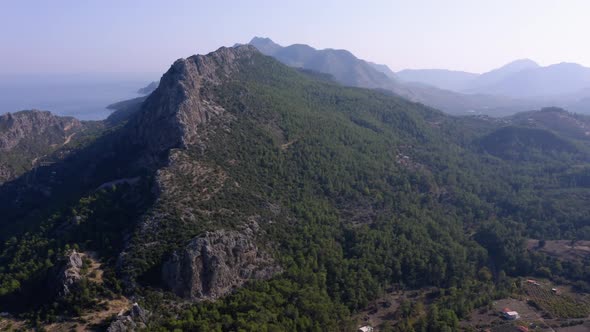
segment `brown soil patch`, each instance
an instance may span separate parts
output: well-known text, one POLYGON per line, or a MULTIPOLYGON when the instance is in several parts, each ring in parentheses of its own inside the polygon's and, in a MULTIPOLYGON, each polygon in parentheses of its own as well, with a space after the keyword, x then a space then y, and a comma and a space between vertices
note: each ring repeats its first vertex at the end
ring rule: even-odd
POLYGON ((544 246, 539 247, 539 240, 532 239, 527 241, 527 246, 528 250, 541 252, 559 259, 569 261, 582 259, 590 257, 590 241, 581 241, 559 240, 546 240, 544 246))
POLYGON ((359 327, 368 325, 374 328, 374 331, 380 331, 380 327, 385 323, 395 325, 398 321, 396 312, 398 311, 402 302, 407 301, 411 303, 420 301, 426 305, 431 302, 428 298, 433 289, 429 288, 425 288, 416 290, 398 290, 392 287, 386 294, 371 302, 369 304, 366 308, 355 315, 353 317, 359 327))

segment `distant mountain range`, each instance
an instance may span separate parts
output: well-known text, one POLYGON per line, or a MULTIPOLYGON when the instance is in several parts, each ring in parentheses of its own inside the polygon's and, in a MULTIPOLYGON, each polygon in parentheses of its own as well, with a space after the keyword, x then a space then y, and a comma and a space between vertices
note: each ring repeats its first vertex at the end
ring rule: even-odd
POLYGON ((561 63, 543 67, 528 59, 522 59, 510 63, 497 69, 478 75, 478 74, 437 69, 413 70, 406 70, 396 73, 397 77, 406 83, 413 82, 428 85, 461 93, 481 93, 540 102, 548 105, 553 104, 568 108, 573 111, 590 113, 589 103, 590 93, 590 69, 574 63, 561 63))
POLYGON ((345 85, 386 90, 401 96, 439 109, 451 114, 483 114, 501 116, 548 106, 557 106, 581 113, 590 113, 590 69, 576 64, 564 63, 543 67, 528 59, 518 60, 486 73, 479 74, 441 69, 414 69, 395 72, 385 65, 373 63, 358 58, 348 51, 332 49, 318 50, 303 44, 296 44, 284 47, 267 38, 255 37, 249 42, 263 53, 274 57, 287 65, 330 74, 335 81, 345 85))
POLYGON ((254 46, 265 55, 270 55, 288 66, 307 69, 329 74, 333 76, 336 81, 345 85, 369 88, 377 88, 390 90, 403 95, 409 92, 402 84, 398 83, 394 76, 389 78, 387 74, 394 75, 387 66, 383 65, 372 64, 358 58, 348 51, 332 49, 317 50, 307 45, 301 44, 296 44, 285 47, 280 46, 268 38, 263 38, 255 37, 248 43, 254 46))

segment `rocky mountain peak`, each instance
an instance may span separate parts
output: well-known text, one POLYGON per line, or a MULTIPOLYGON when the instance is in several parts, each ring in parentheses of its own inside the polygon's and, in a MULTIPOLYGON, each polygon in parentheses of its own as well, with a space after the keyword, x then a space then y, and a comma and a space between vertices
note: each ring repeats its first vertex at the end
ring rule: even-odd
POLYGON ((264 54, 268 55, 272 55, 281 49, 283 47, 277 44, 269 38, 259 37, 255 37, 248 43, 251 45, 255 46, 258 50, 264 54))
POLYGON ((178 59, 163 76, 158 87, 145 102, 139 114, 130 125, 134 128, 135 143, 147 145, 152 151, 163 151, 171 148, 188 146, 194 143, 200 126, 224 114, 224 109, 213 101, 211 88, 222 83, 239 70, 242 61, 246 61, 259 52, 255 47, 248 45, 242 45, 234 47, 223 47, 214 52, 204 55, 195 55, 185 59, 178 59))

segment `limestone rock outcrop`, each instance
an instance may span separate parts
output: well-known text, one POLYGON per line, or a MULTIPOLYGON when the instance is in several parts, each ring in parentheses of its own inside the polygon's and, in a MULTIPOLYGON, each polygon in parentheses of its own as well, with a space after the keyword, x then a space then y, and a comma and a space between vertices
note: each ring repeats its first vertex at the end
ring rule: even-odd
POLYGON ((230 293, 233 289, 241 286, 249 280, 255 280, 268 279, 280 272, 280 268, 275 264, 271 256, 259 248, 250 234, 246 232, 219 230, 212 232, 208 232, 191 240, 185 248, 174 253, 170 259, 163 266, 162 276, 165 283, 176 295, 190 300, 216 299, 230 293))

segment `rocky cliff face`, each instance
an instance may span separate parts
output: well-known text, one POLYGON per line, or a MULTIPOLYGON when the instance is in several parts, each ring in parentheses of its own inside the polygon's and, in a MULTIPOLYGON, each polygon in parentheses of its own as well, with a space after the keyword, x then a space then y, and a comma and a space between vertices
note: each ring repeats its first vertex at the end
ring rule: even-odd
MULTIPOLYGON (((174 239, 162 237, 163 229, 183 224, 189 229, 194 229, 212 215, 231 216, 237 224, 249 217, 236 210, 220 209, 214 206, 199 206, 216 197, 225 190, 234 190, 240 185, 233 181, 223 166, 205 156, 212 135, 230 130, 228 125, 236 118, 214 101, 218 98, 216 88, 230 80, 250 61, 261 55, 254 47, 246 45, 233 48, 222 48, 207 55, 197 55, 176 61, 160 82, 159 86, 144 103, 141 110, 126 124, 129 141, 145 150, 141 158, 144 165, 155 166, 155 182, 156 202, 141 219, 137 237, 150 240, 133 242, 121 255, 119 265, 130 273, 123 272, 126 284, 132 289, 136 273, 131 262, 134 253, 150 252, 166 248, 184 246, 190 238, 174 239)), ((262 265, 271 259, 259 251, 252 236, 228 231, 211 233, 194 239, 189 246, 174 253, 176 258, 167 263, 163 273, 169 287, 181 296, 194 299, 203 298, 218 298, 252 278, 261 278, 268 272, 262 265)), ((201 230, 192 234, 200 234, 201 230)))
POLYGON ((8 113, 0 116, 0 151, 10 151, 25 140, 29 141, 39 139, 40 143, 44 143, 48 145, 57 144, 63 144, 66 140, 69 134, 73 133, 82 128, 82 124, 79 120, 69 117, 62 117, 56 116, 47 111, 31 110, 33 111, 23 111, 15 113, 8 113))
POLYGON ((185 248, 174 253, 170 260, 165 263, 163 267, 162 277, 167 286, 177 295, 191 300, 216 299, 229 293, 235 288, 242 286, 247 280, 268 279, 280 271, 273 261, 271 257, 257 246, 249 232, 243 232, 219 230, 214 232, 208 232, 203 235, 193 239, 185 248))
POLYGON ((221 48, 215 52, 205 55, 197 55, 184 59, 177 60, 162 78, 158 87, 144 103, 140 116, 136 117, 131 124, 135 143, 139 145, 146 145, 152 152, 163 151, 171 148, 184 147, 196 143, 200 126, 224 115, 226 111, 212 100, 212 88, 230 77, 240 67, 238 59, 242 61, 247 59, 257 52, 254 47, 246 45, 233 48, 221 48))
POLYGON ((31 110, 5 114, 0 116, 0 184, 5 181, 10 180, 36 166, 36 161, 67 144, 78 133, 84 129, 84 124, 74 118, 56 116, 46 111, 31 110))
POLYGON ((74 250, 66 256, 62 265, 56 268, 57 273, 50 279, 50 286, 54 288, 58 296, 66 296, 71 293, 72 287, 82 279, 81 270, 83 266, 83 255, 74 250))

